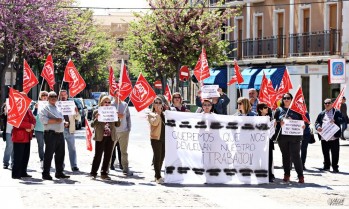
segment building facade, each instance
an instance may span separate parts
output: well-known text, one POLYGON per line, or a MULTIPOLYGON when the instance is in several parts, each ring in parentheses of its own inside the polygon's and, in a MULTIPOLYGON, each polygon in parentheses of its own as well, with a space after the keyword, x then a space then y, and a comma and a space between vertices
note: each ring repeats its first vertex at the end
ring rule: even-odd
MULTIPOLYGON (((240 5, 242 8, 240 15, 228 20, 228 24, 235 27, 233 32, 225 35, 230 44, 230 49, 236 48, 237 50, 229 53, 229 60, 227 61, 228 71, 228 80, 233 74, 233 60, 236 59, 243 73, 245 69, 278 69, 283 66, 289 71, 293 85, 292 93, 293 95, 300 84, 302 87, 303 91, 312 122, 314 122, 318 113, 323 109, 323 100, 328 97, 331 98, 336 98, 344 84, 328 84, 328 59, 335 58, 345 58, 347 61, 346 65, 347 73, 349 68, 348 62, 349 58, 349 2, 345 1, 329 1, 325 2, 321 1, 305 0, 255 0, 237 1, 225 0, 225 6, 240 5)), ((240 95, 236 85, 231 85, 228 90, 229 95, 234 101, 240 95)), ((236 104, 232 103, 230 107, 230 114, 234 113, 236 108, 236 104)), ((247 89, 242 89, 242 96, 248 96, 247 89)), ((216 0, 210 0, 211 5, 215 4, 216 0)), ((349 97, 349 91, 347 88, 345 95, 349 97)), ((348 77, 345 82, 348 83, 348 77)))

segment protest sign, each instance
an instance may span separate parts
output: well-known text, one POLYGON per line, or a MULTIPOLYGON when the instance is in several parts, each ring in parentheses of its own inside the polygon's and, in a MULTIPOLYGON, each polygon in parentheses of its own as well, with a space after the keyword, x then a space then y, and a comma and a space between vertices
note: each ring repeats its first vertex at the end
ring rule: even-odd
POLYGON ((75 110, 76 106, 74 101, 58 101, 57 100, 56 105, 59 111, 61 111, 63 115, 75 115, 76 113, 77 112, 75 110))
POLYGON ((304 121, 302 120, 297 120, 285 119, 283 120, 284 124, 282 127, 282 135, 289 135, 298 136, 303 135, 303 130, 302 126, 304 126, 304 121))
POLYGON ((166 134, 165 173, 165 183, 172 183, 195 184, 212 183, 241 184, 257 184, 269 182, 268 175, 269 126, 269 117, 230 116, 211 114, 187 113, 172 111, 165 111, 167 121, 165 133, 166 134))
POLYGON ((217 91, 219 87, 219 85, 205 85, 201 87, 201 92, 202 90, 201 97, 203 99, 207 98, 220 97, 220 95, 218 91, 217 91))
POLYGON ((118 117, 116 108, 114 107, 116 106, 102 106, 98 107, 98 121, 101 122, 113 122, 118 121, 118 117))
POLYGON ((322 140, 329 141, 340 128, 334 123, 329 122, 327 123, 323 123, 322 127, 322 131, 321 132, 317 132, 321 135, 322 139, 322 140))

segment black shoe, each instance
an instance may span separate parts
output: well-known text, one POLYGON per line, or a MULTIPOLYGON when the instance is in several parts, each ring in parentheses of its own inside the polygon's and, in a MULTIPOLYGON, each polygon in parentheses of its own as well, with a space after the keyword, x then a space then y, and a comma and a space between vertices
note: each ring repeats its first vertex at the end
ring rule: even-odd
POLYGON ((33 176, 31 175, 30 175, 26 173, 27 174, 25 174, 20 177, 26 177, 31 178, 33 176))
POLYGON ((3 169, 8 169, 8 165, 3 165, 3 169))
POLYGON ((63 173, 59 174, 55 174, 55 177, 59 179, 62 178, 70 178, 70 176, 66 175, 63 173))
POLYGON ((77 167, 73 167, 72 169, 73 173, 75 171, 79 171, 79 168, 77 167))
POLYGON ((13 176, 12 179, 21 179, 21 177, 19 177, 13 176))
POLYGON ((339 173, 338 167, 337 169, 333 169, 333 173, 339 173))
POLYGON ((42 179, 45 180, 53 180, 53 178, 49 175, 42 175, 42 179))
POLYGON ((329 171, 331 169, 329 168, 323 167, 325 168, 320 169, 324 171, 329 171))
POLYGON ((111 170, 115 170, 115 168, 112 164, 110 167, 111 170))

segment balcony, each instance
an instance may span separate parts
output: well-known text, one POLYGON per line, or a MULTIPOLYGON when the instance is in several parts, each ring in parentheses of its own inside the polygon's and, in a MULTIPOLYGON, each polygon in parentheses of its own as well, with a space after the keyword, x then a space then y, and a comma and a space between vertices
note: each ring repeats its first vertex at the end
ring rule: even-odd
POLYGON ((289 38, 289 42, 290 48, 289 56, 303 56, 326 55, 340 55, 340 36, 341 38, 340 30, 332 29, 323 31, 306 33, 290 34, 289 38))
MULTIPOLYGON (((240 4, 245 1, 241 0, 225 0, 224 3, 225 4, 233 5, 238 4, 240 4)), ((221 0, 210 0, 210 5, 213 5, 220 1, 221 0)))
POLYGON ((231 41, 228 47, 229 51, 228 57, 231 59, 236 59, 240 60, 241 59, 264 58, 272 57, 277 58, 283 58, 286 56, 285 49, 286 40, 286 36, 271 36, 273 37, 268 37, 252 39, 248 39, 235 41, 231 41), (234 51, 231 49, 238 49, 234 51))

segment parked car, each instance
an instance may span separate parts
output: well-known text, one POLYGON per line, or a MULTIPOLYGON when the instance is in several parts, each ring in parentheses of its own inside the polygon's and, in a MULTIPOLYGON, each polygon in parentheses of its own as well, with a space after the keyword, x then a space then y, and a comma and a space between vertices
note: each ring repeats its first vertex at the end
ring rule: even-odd
POLYGON ((68 98, 68 100, 71 100, 75 102, 75 106, 76 105, 81 116, 81 119, 80 120, 76 120, 76 129, 79 130, 83 127, 85 126, 85 118, 87 114, 86 115, 87 110, 86 106, 85 108, 83 102, 78 98, 68 98))
POLYGON ((87 118, 88 120, 92 120, 92 115, 93 111, 97 108, 97 104, 96 100, 92 99, 84 99, 84 103, 87 109, 87 118))

